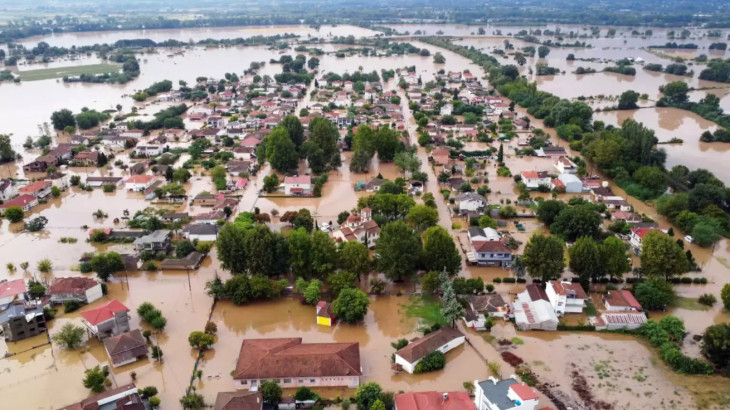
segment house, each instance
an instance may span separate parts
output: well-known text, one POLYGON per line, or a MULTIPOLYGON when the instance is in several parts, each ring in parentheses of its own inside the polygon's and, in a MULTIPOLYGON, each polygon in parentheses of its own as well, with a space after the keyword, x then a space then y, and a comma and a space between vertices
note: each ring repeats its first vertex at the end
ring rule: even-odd
POLYGON ((567 157, 560 157, 555 161, 554 166, 557 170, 560 175, 565 173, 570 174, 575 174, 577 171, 577 165, 567 157))
POLYGON ((562 316, 567 313, 582 313, 588 299, 588 296, 579 283, 575 283, 564 281, 557 281, 553 280, 546 283, 545 292, 556 314, 562 316))
POLYGON ((251 161, 247 161, 231 160, 226 163, 225 167, 228 172, 233 175, 238 175, 242 173, 247 173, 252 172, 255 168, 255 163, 251 161))
POLYGON ((466 192, 457 196, 456 200, 460 215, 469 214, 476 214, 481 215, 486 207, 487 203, 484 197, 474 192, 466 192))
POLYGON ((108 389, 101 393, 85 399, 80 402, 64 407, 58 410, 143 410, 146 408, 138 392, 138 390, 134 384, 127 384, 116 388, 108 389))
POLYGON ((442 393, 434 391, 427 392, 408 392, 395 395, 395 410, 476 410, 475 406, 467 392, 446 392, 442 393))
POLYGON ((180 212, 178 213, 168 213, 161 215, 161 219, 167 223, 180 222, 188 218, 189 214, 186 212, 180 212))
POLYGON ((313 387, 342 387, 355 388, 359 387, 361 374, 359 343, 302 343, 302 338, 274 338, 270 339, 243 339, 237 365, 233 373, 236 388, 257 391, 262 381, 274 379, 279 380, 282 388, 294 388, 302 386, 313 387))
POLYGON ((310 176, 297 176, 295 177, 285 177, 284 182, 284 190, 286 195, 293 196, 313 196, 313 186, 310 176))
POLYGON ((218 129, 224 128, 225 124, 225 120, 223 117, 219 116, 209 116, 205 121, 207 127, 211 128, 218 129))
POLYGON ((474 381, 474 402, 477 410, 534 410, 538 407, 539 395, 523 382, 517 382, 515 375, 509 378, 501 381, 491 377, 487 380, 483 381, 474 381))
POLYGON ((52 185, 52 187, 56 187, 59 189, 67 189, 70 185, 70 178, 67 174, 59 172, 54 172, 46 175, 43 179, 43 181, 50 182, 52 185))
POLYGON ((17 193, 16 187, 12 179, 0 179, 0 201, 6 201, 14 197, 17 193))
POLYGON ((165 148, 161 145, 137 145, 134 151, 135 155, 139 157, 146 157, 148 158, 157 156, 162 154, 165 148))
POLYGON ((213 409, 216 410, 263 410, 263 398, 261 392, 247 391, 237 391, 233 392, 218 392, 213 409))
POLYGON ((333 231, 331 235, 336 242, 351 241, 357 241, 364 244, 370 249, 374 248, 380 232, 380 228, 377 223, 372 218, 372 210, 369 208, 363 208, 359 214, 355 213, 351 214, 343 224, 338 229, 333 231))
POLYGON ((544 147, 538 148, 535 152, 538 157, 563 157, 567 155, 566 151, 563 147, 548 146, 544 147))
POLYGON ((27 288, 24 279, 11 280, 13 281, 3 280, 0 284, 0 307, 17 302, 21 302, 26 300, 25 295, 27 288))
POLYGON ((19 207, 25 212, 30 211, 34 206, 38 205, 38 198, 32 195, 23 194, 25 195, 20 195, 12 199, 0 204, 0 215, 3 215, 6 209, 10 207, 19 207))
POLYGON ((168 253, 171 247, 170 232, 169 230, 157 230, 146 235, 135 239, 134 244, 138 252, 149 252, 155 254, 159 252, 168 253))
POLYGON ((160 270, 194 270, 199 268, 206 255, 199 252, 195 251, 182 258, 170 258, 164 259, 160 265, 160 270))
POLYGON ((489 227, 485 228, 473 227, 469 228, 468 232, 468 236, 471 242, 488 241, 500 241, 501 237, 498 232, 494 229, 489 227))
POLYGON ((631 212, 618 211, 611 214, 611 221, 622 221, 628 224, 634 224, 642 222, 643 218, 639 215, 635 213, 631 212))
POLYGON ((325 326, 333 326, 335 318, 332 308, 332 304, 325 301, 319 301, 316 307, 317 324, 325 326))
POLYGON ((416 367, 419 361, 429 354, 435 351, 439 351, 445 353, 461 345, 465 342, 465 335, 455 328, 449 327, 444 327, 412 341, 408 345, 395 352, 395 363, 409 373, 414 373, 416 367))
POLYGON ((558 319, 546 293, 538 284, 529 284, 523 292, 517 294, 517 298, 513 303, 513 313, 517 327, 521 330, 557 330, 558 319))
POLYGON ((129 191, 133 191, 140 192, 144 191, 152 185, 155 176, 147 175, 133 175, 125 181, 125 189, 129 191))
POLYGON ((81 304, 86 304, 91 303, 99 299, 103 296, 102 287, 100 283, 93 279, 81 277, 67 277, 65 278, 56 278, 52 283, 48 292, 51 304, 62 304, 68 301, 75 301, 81 304))
POLYGON ((499 266, 505 268, 511 266, 512 262, 512 250, 506 247, 501 241, 489 240, 471 241, 472 251, 466 253, 467 259, 470 263, 482 266, 499 266))
POLYGON ((217 238, 219 228, 217 224, 211 224, 204 223, 200 224, 192 224, 188 225, 183 229, 183 233, 186 239, 191 241, 196 240, 203 242, 214 242, 217 238))
POLYGON ((30 163, 24 165, 23 168, 24 172, 29 173, 36 173, 45 172, 49 167, 58 165, 58 159, 50 155, 46 155, 38 158, 30 163))
POLYGON ((35 181, 28 185, 23 187, 18 190, 19 195, 31 195, 35 197, 40 200, 47 198, 51 193, 51 189, 53 185, 50 181, 35 181))
POLYGON ((567 193, 581 193, 583 190, 583 184, 581 180, 574 174, 565 173, 558 175, 557 179, 562 186, 562 190, 567 193))
POLYGON ((634 311, 638 312, 642 311, 642 307, 631 292, 628 290, 612 290, 607 292, 607 294, 603 296, 602 300, 605 306, 607 311, 634 311))
POLYGON ((84 151, 76 154, 76 155, 73 159, 73 164, 76 166, 81 166, 85 167, 92 166, 97 166, 98 163, 99 153, 98 151, 84 151))
POLYGON ((629 242, 631 246, 637 253, 641 252, 643 241, 643 239, 647 233, 651 231, 658 230, 657 228, 640 228, 634 227, 630 229, 629 238, 629 242))
POLYGON ((632 311, 605 311, 598 317, 590 321, 595 326, 596 330, 633 330, 638 328, 649 320, 644 312, 632 311))
POLYGON ((607 209, 612 210, 618 210, 626 212, 632 211, 632 207, 623 197, 619 196, 602 196, 600 202, 605 204, 607 209))
POLYGON ((540 188, 540 186, 545 186, 549 188, 551 185, 551 180, 550 176, 547 172, 543 171, 538 172, 534 171, 525 171, 521 173, 522 181, 525 185, 527 189, 531 190, 535 190, 540 188))
POLYGON ((0 327, 2 330, 4 338, 6 342, 13 342, 38 335, 47 331, 47 327, 42 304, 17 302, 5 306, 7 307, 0 312, 0 327))
POLYGON ((367 182, 367 183, 365 187, 366 191, 369 192, 378 192, 381 186, 387 182, 389 182, 387 180, 380 178, 374 178, 367 182))
POLYGON ((509 311, 509 306, 499 294, 493 293, 482 295, 467 295, 467 301, 468 305, 466 309, 464 318, 466 326, 478 330, 486 330, 485 326, 487 317, 506 319, 509 311))
POLYGON ((214 206, 218 201, 218 196, 213 194, 205 193, 200 193, 195 196, 192 201, 191 205, 206 206, 214 206))
POLYGON ((450 164, 451 160, 450 155, 450 148, 441 146, 434 149, 431 153, 431 157, 436 165, 446 165, 450 164))
POLYGON ((114 299, 95 308, 83 311, 81 314, 85 324, 93 334, 101 340, 107 337, 114 336, 129 331, 129 309, 116 299, 114 299))
POLYGON ((92 188, 97 188, 102 187, 105 185, 113 185, 117 187, 121 187, 124 182, 123 177, 96 177, 88 176, 85 181, 85 185, 92 188))
POLYGON ((218 221, 227 219, 226 213, 222 210, 213 210, 206 213, 195 215, 193 218, 193 224, 206 224, 217 225, 218 221))
POLYGON ((148 353, 148 349, 146 345, 146 341, 139 329, 106 338, 103 342, 107 354, 111 360, 113 367, 119 367, 147 357, 148 353))
MULTIPOLYGON (((247 147, 241 146, 242 147, 237 147, 233 149, 233 154, 236 159, 248 160, 252 160, 255 156, 255 148, 251 147, 247 147)), ((258 140, 259 139, 253 138, 254 139, 258 140)))
POLYGON ((451 104, 444 104, 440 109, 439 115, 444 116, 451 115, 453 111, 453 105, 451 104))

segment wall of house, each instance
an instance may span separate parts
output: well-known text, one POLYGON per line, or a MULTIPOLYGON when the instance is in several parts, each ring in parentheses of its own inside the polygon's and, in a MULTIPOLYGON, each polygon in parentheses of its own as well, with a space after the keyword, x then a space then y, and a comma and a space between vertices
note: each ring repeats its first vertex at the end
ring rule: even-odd
POLYGON ((416 365, 418 361, 411 363, 406 360, 402 357, 397 354, 395 356, 395 363, 399 365, 407 372, 412 374, 416 365))
POLYGON ((101 284, 97 284, 97 285, 89 289, 85 292, 86 302, 87 303, 91 303, 101 298, 103 295, 101 284))
MULTIPOLYGON (((357 376, 333 376, 331 377, 296 377, 276 379, 282 388, 295 388, 303 386, 310 387, 339 387, 358 388, 361 379, 357 376)), ((257 391, 261 384, 266 379, 234 379, 236 390, 246 390, 257 391)))

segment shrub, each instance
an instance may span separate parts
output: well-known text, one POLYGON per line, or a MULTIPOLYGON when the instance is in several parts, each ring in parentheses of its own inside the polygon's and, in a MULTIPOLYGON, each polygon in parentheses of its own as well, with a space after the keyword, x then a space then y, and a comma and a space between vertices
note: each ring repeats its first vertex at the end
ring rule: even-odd
POLYGON ((430 353, 425 356, 419 361, 415 367, 414 372, 416 374, 428 372, 438 370, 444 367, 446 362, 444 353, 439 351, 435 351, 430 353))
POLYGON ((716 297, 714 295, 705 293, 698 298, 698 302, 701 304, 709 306, 713 306, 717 301, 716 297))
POLYGON ((515 283, 516 281, 516 279, 511 277, 506 277, 502 279, 502 283, 515 283))
POLYGON ((493 282, 498 284, 502 282, 501 278, 497 277, 498 278, 494 278, 493 281, 493 282))
POLYGON ((67 313, 73 312, 79 309, 80 308, 80 304, 76 301, 71 300, 69 301, 64 302, 64 312, 67 313))

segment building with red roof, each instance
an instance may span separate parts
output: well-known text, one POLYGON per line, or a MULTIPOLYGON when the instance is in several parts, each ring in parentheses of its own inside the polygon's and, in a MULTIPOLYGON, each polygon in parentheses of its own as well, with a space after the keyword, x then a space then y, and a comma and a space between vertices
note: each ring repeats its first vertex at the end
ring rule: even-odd
POLYGON ((39 199, 43 199, 47 197, 51 194, 51 190, 52 184, 50 181, 36 181, 28 185, 19 189, 18 192, 21 195, 31 195, 39 199))
POLYGON ((25 300, 25 293, 27 290, 26 285, 24 279, 15 279, 17 280, 7 281, 7 280, 0 282, 0 306, 3 306, 13 302, 25 300))
POLYGON ((642 311, 642 307, 631 292, 628 290, 615 290, 611 291, 608 291, 602 300, 605 305, 607 310, 612 311, 642 311))
POLYGON ((546 285, 545 291, 552 306, 556 314, 563 315, 566 313, 581 313, 586 305, 586 301, 588 300, 588 296, 579 283, 573 283, 565 281, 548 281, 546 285))
POLYGON ((309 196, 313 195, 313 186, 310 176, 304 175, 306 176, 285 177, 284 182, 284 191, 286 195, 295 196, 309 196))
POLYGON ((659 230, 655 227, 642 227, 636 228, 631 228, 629 236, 629 242, 630 244, 637 254, 640 253, 645 235, 654 230, 659 230))
POLYGON ((395 395, 395 410, 476 410, 475 404, 471 400, 467 392, 446 392, 442 393, 434 391, 429 391, 425 392, 408 392, 395 395))
POLYGON ((150 175, 133 175, 125 181, 125 189, 133 191, 143 191, 151 186, 155 177, 150 175))
POLYGON ((118 300, 114 299, 95 308, 89 309, 81 312, 84 322, 87 326, 100 340, 111 336, 115 336, 129 331, 129 309, 118 300))
POLYGON ((23 194, 16 197, 1 204, 0 205, 0 215, 3 215, 6 209, 10 207, 19 207, 25 212, 30 211, 34 206, 38 205, 38 198, 32 195, 27 194, 23 194))

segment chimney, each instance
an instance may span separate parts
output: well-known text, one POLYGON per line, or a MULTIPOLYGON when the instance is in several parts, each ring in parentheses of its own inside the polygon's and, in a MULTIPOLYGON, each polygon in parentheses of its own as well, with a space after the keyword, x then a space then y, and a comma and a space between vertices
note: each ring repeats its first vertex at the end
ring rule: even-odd
POLYGON ((489 379, 495 386, 498 382, 498 380, 492 376, 490 376, 489 379))
POLYGON ((447 401, 448 397, 448 393, 446 392, 445 392, 442 394, 443 402, 447 401))

